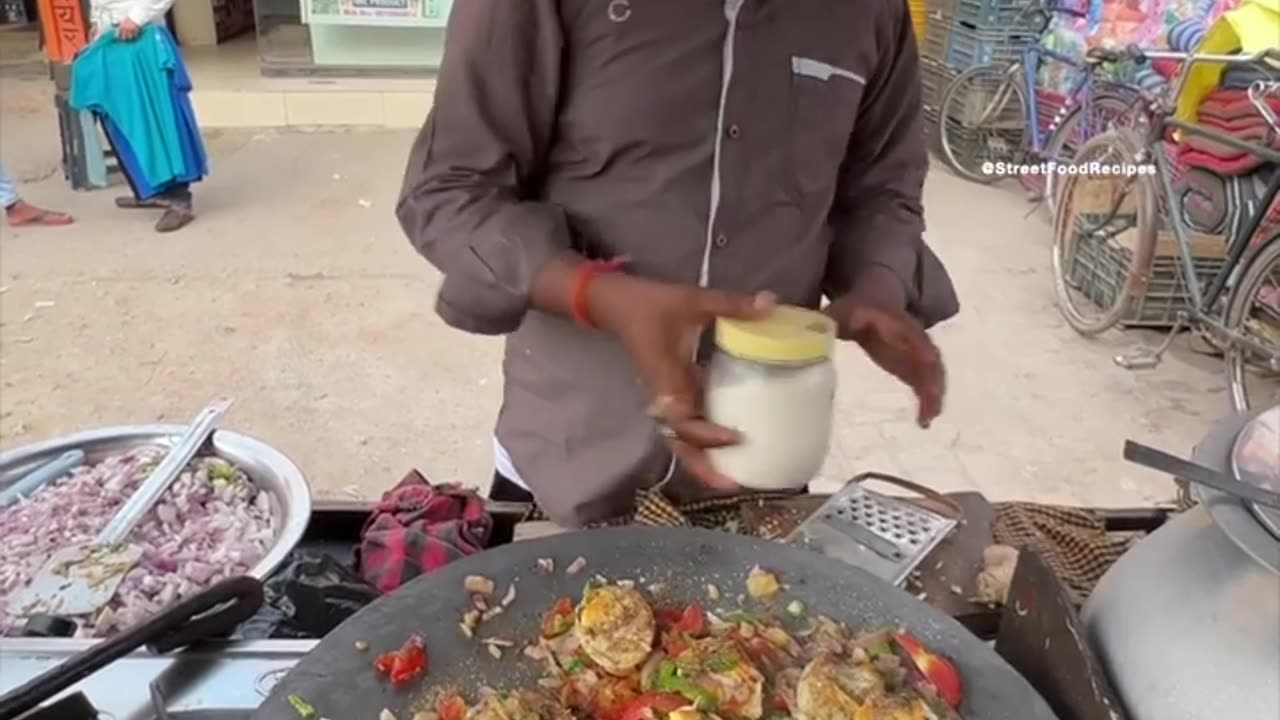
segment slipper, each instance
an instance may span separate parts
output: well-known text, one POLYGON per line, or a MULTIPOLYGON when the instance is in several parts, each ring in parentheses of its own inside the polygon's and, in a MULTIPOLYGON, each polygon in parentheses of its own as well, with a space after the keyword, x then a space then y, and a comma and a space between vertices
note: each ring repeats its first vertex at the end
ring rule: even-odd
POLYGON ((45 210, 36 208, 32 214, 27 217, 15 220, 10 218, 8 224, 12 227, 21 227, 40 226, 49 227, 66 226, 73 223, 74 219, 70 214, 45 210))
POLYGON ((157 233, 169 233, 180 229, 191 223, 196 218, 194 213, 191 209, 169 206, 154 226, 157 233))
POLYGON ((115 198, 115 205, 121 209, 161 209, 169 207, 169 202, 165 200, 161 199, 140 200, 133 196, 123 196, 115 198))

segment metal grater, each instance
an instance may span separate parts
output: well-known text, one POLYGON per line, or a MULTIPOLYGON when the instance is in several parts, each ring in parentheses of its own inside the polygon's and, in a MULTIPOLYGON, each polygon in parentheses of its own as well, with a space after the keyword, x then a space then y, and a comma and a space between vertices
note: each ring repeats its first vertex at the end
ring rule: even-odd
MULTIPOLYGON (((901 585, 913 570, 957 525, 957 519, 932 511, 910 502, 866 489, 855 479, 829 498, 824 504, 790 534, 784 541, 800 545, 866 570, 896 585, 901 585)), ((888 479, 883 477, 863 476, 867 479, 888 479)))

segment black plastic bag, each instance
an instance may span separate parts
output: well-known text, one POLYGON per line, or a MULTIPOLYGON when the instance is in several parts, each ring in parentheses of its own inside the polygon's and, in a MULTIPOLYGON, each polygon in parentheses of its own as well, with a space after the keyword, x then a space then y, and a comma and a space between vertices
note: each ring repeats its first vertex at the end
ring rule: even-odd
POLYGON ((266 602, 258 613, 240 626, 237 637, 244 639, 320 639, 363 607, 379 597, 381 593, 352 570, 329 554, 319 552, 295 551, 286 559, 286 563, 264 583, 266 602))

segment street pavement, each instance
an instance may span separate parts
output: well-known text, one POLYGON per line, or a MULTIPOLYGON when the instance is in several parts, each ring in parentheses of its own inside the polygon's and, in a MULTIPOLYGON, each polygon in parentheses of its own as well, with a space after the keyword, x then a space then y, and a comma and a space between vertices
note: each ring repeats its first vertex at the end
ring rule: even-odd
MULTIPOLYGON (((224 425, 256 436, 282 449, 302 467, 320 497, 375 497, 415 466, 432 478, 484 486, 491 473, 490 432, 500 398, 500 340, 463 335, 444 326, 431 311, 440 276, 408 247, 392 211, 411 132, 211 132, 212 178, 197 188, 198 221, 178 234, 154 234, 152 212, 115 210, 112 191, 73 193, 57 173, 57 133, 44 83, 0 74, 0 157, 32 201, 73 212, 79 221, 70 229, 0 229, 0 444, 9 447, 105 424, 184 422, 212 397, 229 394, 238 400, 224 425)), ((914 427, 911 396, 849 347, 840 349, 836 430, 821 481, 827 486, 860 471, 876 470, 905 476, 942 490, 979 489, 993 498, 1114 506, 1148 504, 1172 497, 1171 481, 1120 460, 1122 441, 1130 437, 1186 453, 1227 406, 1220 366, 1180 346, 1157 371, 1130 372, 1114 367, 1110 357, 1138 342, 1156 342, 1158 337, 1113 332, 1093 341, 1079 337, 1060 320, 1052 299, 1047 222, 1014 188, 979 188, 935 167, 926 186, 928 239, 956 277, 963 313, 934 333, 947 362, 949 387, 945 415, 927 432, 914 427)))

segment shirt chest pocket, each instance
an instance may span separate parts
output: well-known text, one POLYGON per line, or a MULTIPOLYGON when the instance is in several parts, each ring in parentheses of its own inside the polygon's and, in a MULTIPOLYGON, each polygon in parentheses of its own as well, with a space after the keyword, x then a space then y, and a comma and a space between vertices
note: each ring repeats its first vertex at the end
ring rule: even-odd
POLYGON ((810 57, 792 56, 790 77, 788 138, 790 162, 790 191, 797 204, 828 201, 835 188, 841 163, 845 155, 855 125, 859 103, 865 89, 866 79, 855 71, 810 57))

